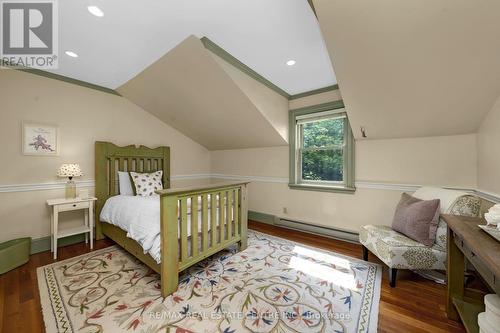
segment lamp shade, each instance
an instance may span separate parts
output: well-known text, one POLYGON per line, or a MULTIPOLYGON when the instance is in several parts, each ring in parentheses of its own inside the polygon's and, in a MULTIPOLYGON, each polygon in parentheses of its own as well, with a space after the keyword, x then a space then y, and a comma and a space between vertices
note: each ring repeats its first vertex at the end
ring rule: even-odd
POLYGON ((57 175, 59 177, 79 177, 83 175, 80 167, 79 164, 63 164, 59 169, 57 175))

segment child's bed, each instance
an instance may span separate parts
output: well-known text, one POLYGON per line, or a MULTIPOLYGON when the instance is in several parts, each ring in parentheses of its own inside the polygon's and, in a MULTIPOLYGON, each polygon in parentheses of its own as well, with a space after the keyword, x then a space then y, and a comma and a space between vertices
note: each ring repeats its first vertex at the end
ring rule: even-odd
MULTIPOLYGON (((137 147, 133 146, 119 147, 109 142, 95 142, 96 184, 96 196, 98 200, 96 206, 96 238, 100 239, 106 236, 113 240, 152 269, 161 275, 161 290, 164 298, 177 290, 179 272, 231 245, 238 243, 241 251, 247 247, 247 182, 227 183, 220 183, 180 189, 170 189, 170 147, 162 147, 151 149, 143 146, 137 147), (101 212, 109 199, 117 201, 119 192, 117 171, 136 172, 151 172, 163 170, 163 190, 158 192, 160 224, 159 243, 159 257, 155 260, 150 253, 144 253, 144 248, 136 241, 128 237, 126 229, 100 220, 101 212)), ((131 198, 122 198, 126 200, 134 200, 131 198)))

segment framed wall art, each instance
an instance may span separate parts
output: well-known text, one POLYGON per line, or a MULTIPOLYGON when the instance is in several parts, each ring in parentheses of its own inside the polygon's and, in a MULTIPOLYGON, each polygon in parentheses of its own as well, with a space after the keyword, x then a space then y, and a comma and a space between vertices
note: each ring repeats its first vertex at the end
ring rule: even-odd
POLYGON ((59 152, 59 139, 58 134, 59 130, 57 126, 45 124, 26 122, 22 122, 22 152, 24 155, 41 156, 58 156, 59 152))

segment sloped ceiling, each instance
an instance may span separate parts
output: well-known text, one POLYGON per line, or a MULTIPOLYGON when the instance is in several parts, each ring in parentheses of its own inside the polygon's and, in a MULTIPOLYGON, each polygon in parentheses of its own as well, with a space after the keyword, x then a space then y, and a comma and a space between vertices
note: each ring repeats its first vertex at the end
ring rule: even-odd
POLYGON ((218 63, 198 38, 191 36, 185 40, 138 75, 117 89, 120 94, 199 143, 211 150, 287 145, 286 138, 268 120, 218 63))
POLYGON ((233 81, 252 102, 255 106, 281 135, 286 140, 288 140, 288 121, 289 103, 288 99, 262 84, 213 53, 211 55, 225 72, 229 75, 233 81))
POLYGON ((248 66, 290 94, 301 93, 335 84, 336 80, 316 18, 305 0, 145 0, 136 1, 112 0, 71 0, 58 2, 59 66, 55 73, 109 88, 115 89, 134 77, 189 36, 208 37, 248 66), (87 9, 88 5, 98 6, 104 13, 103 17, 92 16, 87 9), (63 54, 68 49, 80 55, 77 59, 63 54), (296 65, 291 68, 285 64, 290 59, 297 60, 296 65))
POLYGON ((411 1, 389 0, 314 0, 314 5, 355 135, 359 139, 361 126, 365 127, 369 138, 399 138, 462 134, 476 132, 482 120, 500 93, 500 0, 427 0, 411 1))

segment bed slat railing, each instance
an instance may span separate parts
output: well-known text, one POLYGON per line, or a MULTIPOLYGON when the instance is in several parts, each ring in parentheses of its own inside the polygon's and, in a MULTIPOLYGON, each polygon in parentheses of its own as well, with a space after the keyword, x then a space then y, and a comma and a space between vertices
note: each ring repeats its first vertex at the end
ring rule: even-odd
MULTIPOLYGON (((199 250, 198 243, 198 196, 196 195, 192 197, 191 198, 191 219, 190 217, 191 225, 191 257, 195 258, 196 256, 197 258, 199 250)), ((179 222, 183 223, 187 223, 187 221, 182 221, 182 220, 179 222)))
POLYGON ((200 251, 205 252, 208 248, 208 239, 209 221, 208 210, 209 212, 208 205, 208 194, 204 194, 203 193, 201 202, 202 204, 201 213, 202 211, 202 227, 201 225, 202 233, 202 239, 201 246, 202 250, 200 251))
MULTIPOLYGON (((188 258, 188 239, 187 224, 179 223, 180 225, 180 235, 179 239, 181 251, 181 261, 186 261, 188 258)), ((180 219, 182 221, 186 221, 188 217, 187 210, 188 205, 188 201, 187 198, 182 198, 180 201, 181 212, 180 219)))
POLYGON ((241 183, 222 183, 193 188, 164 190, 156 192, 160 195, 161 223, 161 251, 170 255, 162 255, 161 269, 162 285, 162 295, 169 295, 177 289, 179 272, 231 245, 238 243, 241 251, 247 247, 246 233, 247 225, 247 182, 241 183))
POLYGON ((218 194, 219 198, 219 218, 219 243, 222 243, 224 239, 224 234, 225 216, 225 210, 223 209, 225 205, 224 200, 223 192, 219 192, 218 194))

